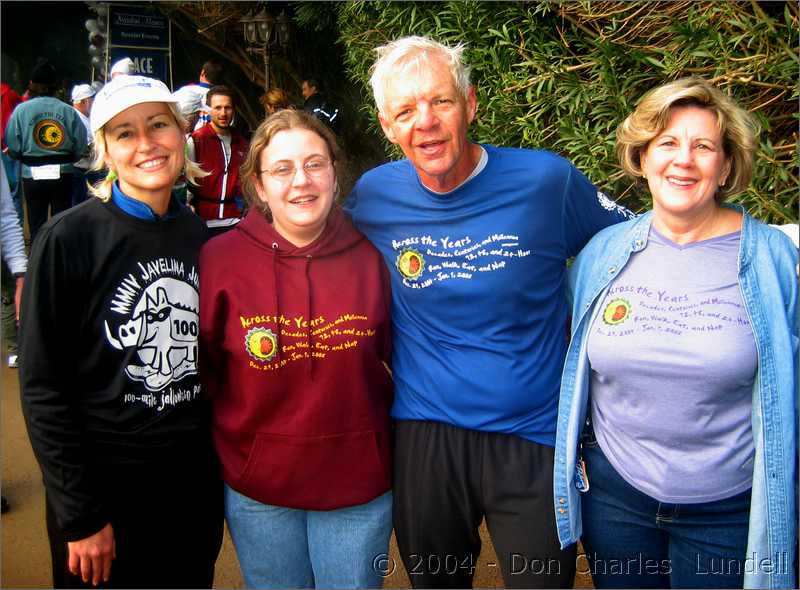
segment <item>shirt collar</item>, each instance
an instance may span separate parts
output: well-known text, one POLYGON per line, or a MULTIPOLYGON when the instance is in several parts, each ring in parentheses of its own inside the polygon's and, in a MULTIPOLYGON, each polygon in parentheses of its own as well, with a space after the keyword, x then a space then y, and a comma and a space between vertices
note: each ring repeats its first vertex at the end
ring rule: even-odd
POLYGON ((181 206, 176 197, 171 195, 167 211, 164 216, 158 216, 150 206, 143 202, 128 196, 120 190, 116 181, 112 186, 112 201, 124 212, 136 218, 148 221, 154 221, 174 218, 178 215, 181 206))
POLYGON ((488 162, 488 154, 485 148, 479 144, 478 145, 481 153, 479 159, 470 175, 461 182, 455 187, 447 191, 441 192, 425 187, 426 189, 435 194, 440 196, 449 195, 460 188, 479 174, 486 166, 488 162))

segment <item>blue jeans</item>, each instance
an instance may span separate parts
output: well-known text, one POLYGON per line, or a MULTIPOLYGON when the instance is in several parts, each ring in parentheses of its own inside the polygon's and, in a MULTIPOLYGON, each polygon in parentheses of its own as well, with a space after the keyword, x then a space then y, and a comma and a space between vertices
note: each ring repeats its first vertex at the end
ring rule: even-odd
POLYGON ((582 447, 590 488, 582 497, 583 546, 586 552, 586 562, 578 565, 578 570, 591 571, 595 588, 742 588, 745 568, 754 566, 745 560, 750 504, 750 490, 732 497, 713 502, 693 504, 674 504, 662 503, 635 489, 622 478, 608 461, 591 434, 582 447))
POLYGON ((388 492, 365 504, 328 511, 302 510, 264 504, 238 493, 226 484, 225 489, 225 515, 235 547, 246 587, 254 588, 378 588, 382 586, 381 566, 385 564, 392 527, 392 493, 388 492))

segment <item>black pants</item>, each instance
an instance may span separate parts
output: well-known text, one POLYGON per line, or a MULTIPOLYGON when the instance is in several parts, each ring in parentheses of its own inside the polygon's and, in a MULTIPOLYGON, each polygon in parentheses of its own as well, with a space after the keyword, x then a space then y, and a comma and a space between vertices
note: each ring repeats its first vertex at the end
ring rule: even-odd
POLYGON ((73 183, 72 174, 62 174, 59 179, 43 180, 23 179, 22 182, 27 209, 29 230, 31 244, 42 225, 48 220, 48 211, 52 217, 71 206, 73 183))
POLYGON ((570 588, 574 580, 576 552, 574 547, 561 551, 555 524, 552 486, 554 449, 515 436, 467 430, 436 422, 398 421, 396 428, 394 505, 394 525, 401 556, 414 588, 470 588, 481 545, 478 529, 484 516, 497 554, 505 585, 509 588, 570 588))
MULTIPOLYGON (((212 588, 215 563, 221 546, 223 531, 223 487, 215 464, 209 471, 205 465, 196 466, 115 466, 103 471, 106 485, 105 498, 110 510, 116 545, 116 559, 112 561, 110 582, 100 584, 100 588, 212 588)), ((67 544, 48 501, 46 509, 47 526, 52 558, 54 588, 95 588, 69 572, 67 544)))

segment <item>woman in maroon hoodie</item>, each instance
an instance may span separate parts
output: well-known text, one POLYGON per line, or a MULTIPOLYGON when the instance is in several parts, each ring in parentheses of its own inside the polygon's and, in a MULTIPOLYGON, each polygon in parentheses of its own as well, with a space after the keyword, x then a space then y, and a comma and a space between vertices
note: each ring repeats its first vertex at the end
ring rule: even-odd
POLYGON ((338 192, 336 168, 340 160, 334 136, 325 125, 302 111, 285 110, 270 116, 255 132, 241 174, 251 212, 235 229, 208 242, 201 252, 200 295, 201 376, 214 404, 214 436, 226 483, 225 511, 245 581, 249 587, 379 587, 391 529, 391 462, 389 409, 392 401, 392 382, 385 364, 390 361, 390 281, 380 254, 346 219, 335 202, 338 192))

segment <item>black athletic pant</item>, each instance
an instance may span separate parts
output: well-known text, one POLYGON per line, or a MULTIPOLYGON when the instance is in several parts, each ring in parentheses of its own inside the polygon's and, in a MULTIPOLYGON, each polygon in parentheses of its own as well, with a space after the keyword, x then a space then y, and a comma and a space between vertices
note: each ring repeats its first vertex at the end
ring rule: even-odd
POLYGON ((485 516, 506 588, 571 588, 574 579, 576 551, 574 546, 564 551, 560 550, 555 523, 552 485, 554 449, 516 436, 467 430, 440 423, 419 421, 397 421, 396 428, 394 501, 394 526, 401 556, 414 588, 471 588, 474 570, 481 548, 478 527, 485 516))
MULTIPOLYGON (((186 465, 120 465, 103 469, 106 503, 110 511, 116 546, 116 558, 112 561, 110 581, 100 584, 99 588, 212 588, 215 563, 221 546, 223 533, 223 487, 216 466, 198 465, 196 461, 188 461, 186 465)), ((56 523, 49 501, 46 506, 47 529, 50 542, 54 588, 96 588, 68 572, 68 543, 56 523)))
POLYGON ((22 182, 27 211, 30 240, 32 244, 35 237, 41 227, 48 220, 48 209, 51 217, 71 207, 72 197, 72 174, 62 174, 59 179, 47 180, 36 180, 24 178, 22 182))

